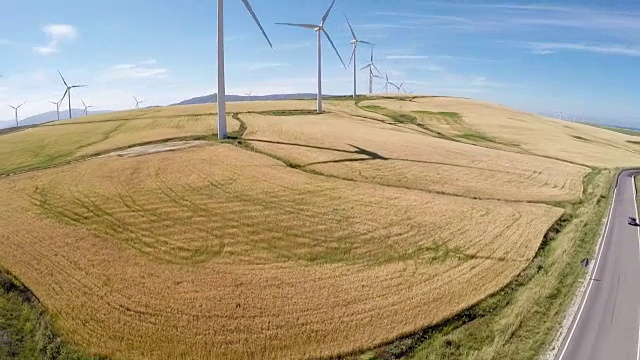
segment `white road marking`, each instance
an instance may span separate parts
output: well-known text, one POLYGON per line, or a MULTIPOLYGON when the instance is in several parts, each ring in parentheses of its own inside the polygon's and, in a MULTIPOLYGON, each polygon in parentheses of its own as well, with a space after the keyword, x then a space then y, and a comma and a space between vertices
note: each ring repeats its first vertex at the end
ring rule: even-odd
MULTIPOLYGON (((637 196, 637 192, 635 184, 635 176, 633 176, 632 179, 632 184, 634 195, 634 202, 636 214, 636 218, 638 217, 637 196)), ((637 360, 640 360, 640 325, 639 327, 638 341, 637 350, 637 360)), ((639 258, 640 256, 640 227, 638 227, 638 234, 639 254, 639 258)), ((640 324, 640 307, 639 310, 639 315, 638 319, 640 324)))
POLYGON ((609 229, 611 222, 611 218, 613 211, 615 207, 615 202, 618 185, 614 190, 611 206, 604 233, 603 235, 604 237, 598 251, 598 254, 594 268, 589 277, 589 284, 582 303, 577 315, 573 326, 565 343, 563 350, 559 356, 558 360, 562 360, 567 350, 580 319, 582 313, 587 302, 590 291, 594 282, 590 279, 594 277, 597 272, 598 267, 607 238, 607 233, 609 229))

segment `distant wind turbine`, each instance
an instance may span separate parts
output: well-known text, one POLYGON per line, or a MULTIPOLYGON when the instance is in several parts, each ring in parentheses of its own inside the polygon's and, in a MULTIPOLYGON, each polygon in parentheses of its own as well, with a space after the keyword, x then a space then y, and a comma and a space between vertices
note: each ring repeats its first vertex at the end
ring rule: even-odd
POLYGON ((145 102, 144 100, 138 100, 134 95, 133 97, 136 103, 135 108, 138 109, 139 109, 139 105, 145 102))
POLYGON ((353 62, 353 97, 355 98, 357 95, 357 64, 356 60, 357 56, 357 48, 359 43, 371 45, 373 46, 373 44, 369 42, 358 39, 345 13, 343 13, 344 15, 352 35, 351 45, 353 45, 353 49, 351 57, 349 63, 353 62))
POLYGON ((74 87, 75 88, 87 87, 89 85, 75 85, 69 86, 59 70, 58 71, 58 72, 66 88, 65 93, 64 93, 61 101, 68 95, 69 116, 69 119, 73 118, 72 117, 71 96, 71 91, 74 87))
POLYGON ((87 105, 82 99, 81 101, 84 107, 84 115, 87 116, 88 116, 88 110, 89 108, 93 108, 95 106, 87 105))
POLYGON ((384 79, 385 83, 384 88, 383 86, 383 91, 386 93, 388 93, 388 86, 390 85, 397 88, 399 87, 393 83, 389 81, 388 74, 385 70, 385 75, 383 79, 384 79))
POLYGON ((317 113, 323 113, 322 100, 322 33, 324 33, 344 67, 347 68, 332 40, 328 33, 324 27, 327 19, 335 3, 335 0, 333 0, 327 11, 322 18, 320 25, 287 23, 275 23, 277 24, 311 29, 317 32, 318 69, 317 98, 317 113))
POLYGON ((18 109, 23 106, 27 102, 23 102, 23 103, 17 106, 7 105, 10 107, 15 110, 15 115, 16 127, 20 127, 19 126, 18 109))
POLYGON ((57 120, 60 121, 60 111, 59 111, 61 103, 63 99, 60 99, 62 100, 55 102, 57 101, 50 101, 48 102, 56 106, 57 120))
POLYGON ((251 90, 248 92, 244 94, 248 96, 248 101, 251 101, 252 99, 252 92, 251 90))
POLYGON ((402 90, 405 94, 407 93, 405 89, 404 88, 404 82, 401 82, 399 86, 397 86, 398 93, 402 92, 400 91, 402 90))
POLYGON ((379 69, 375 66, 373 58, 373 48, 372 46, 371 51, 370 62, 365 66, 360 69, 363 70, 368 68, 369 72, 369 94, 373 94, 373 80, 375 77, 380 78, 382 78, 382 74, 379 69), (373 70, 375 69, 378 72, 379 76, 374 74, 373 70))
MULTIPOLYGON (((218 139, 225 139, 227 136, 226 109, 226 101, 224 55, 224 0, 217 0, 217 63, 218 69, 217 86, 218 90, 217 94, 218 116, 217 122, 218 128, 218 139)), ((271 48, 273 47, 271 42, 268 37, 257 16, 253 10, 248 0, 241 0, 253 18, 271 48)))

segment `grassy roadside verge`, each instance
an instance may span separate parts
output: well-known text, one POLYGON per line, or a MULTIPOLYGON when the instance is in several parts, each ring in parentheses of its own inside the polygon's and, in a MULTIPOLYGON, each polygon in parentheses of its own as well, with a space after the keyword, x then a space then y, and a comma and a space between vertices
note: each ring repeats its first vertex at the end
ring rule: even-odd
POLYGON ((61 339, 54 331, 53 323, 34 295, 15 278, 4 269, 0 268, 0 359, 12 360, 17 359, 70 360, 96 360, 101 359, 83 355, 61 339))
POLYGON ((384 346, 353 357, 353 359, 473 359, 536 359, 544 352, 561 326, 565 314, 586 271, 579 263, 585 257, 592 257, 611 198, 611 186, 614 174, 614 170, 594 170, 584 180, 584 193, 580 203, 563 205, 566 211, 565 215, 547 235, 536 256, 528 267, 506 287, 450 320, 384 346))

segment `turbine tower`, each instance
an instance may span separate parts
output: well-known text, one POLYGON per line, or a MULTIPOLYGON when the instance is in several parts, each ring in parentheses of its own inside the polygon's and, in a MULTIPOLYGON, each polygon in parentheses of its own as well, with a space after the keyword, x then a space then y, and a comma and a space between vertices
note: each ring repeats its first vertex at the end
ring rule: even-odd
POLYGON ((58 72, 66 88, 65 92, 62 97, 61 102, 66 97, 68 93, 69 116, 69 119, 73 118, 72 117, 71 96, 71 91, 74 87, 75 88, 87 87, 89 85, 75 85, 69 86, 59 70, 58 71, 58 72))
POLYGON ((82 99, 81 101, 84 107, 84 116, 88 116, 88 110, 89 108, 93 108, 95 106, 87 105, 86 104, 82 99))
MULTIPOLYGON (((224 73, 224 0, 217 0, 217 65, 218 69, 217 86, 218 90, 217 94, 218 116, 217 122, 218 128, 218 139, 225 139, 227 135, 226 110, 225 74, 224 73)), ((248 0, 241 0, 253 18, 271 48, 273 48, 272 44, 260 22, 252 8, 248 0)))
POLYGON ((133 97, 136 103, 135 108, 135 109, 139 109, 139 105, 145 102, 144 100, 138 100, 135 96, 133 97))
POLYGON ((370 62, 365 66, 360 69, 363 70, 368 68, 369 72, 369 94, 373 94, 373 80, 375 77, 380 78, 382 78, 382 74, 379 69, 375 66, 373 59, 373 48, 372 46, 371 51, 370 62), (379 76, 374 74, 373 70, 375 69, 378 72, 379 76))
POLYGON ((62 99, 61 100, 57 102, 53 101, 50 101, 48 102, 56 106, 57 120, 60 121, 60 111, 59 111, 62 99))
POLYGON ((320 25, 287 23, 275 23, 277 24, 304 28, 316 31, 317 35, 318 76, 317 91, 317 113, 323 113, 322 102, 322 33, 324 33, 344 67, 347 68, 332 40, 328 33, 324 27, 327 19, 335 3, 335 0, 333 0, 327 11, 322 18, 320 25))
POLYGON ((357 66, 356 62, 357 54, 357 48, 359 43, 371 45, 373 46, 373 44, 369 42, 358 39, 345 13, 343 13, 344 15, 352 35, 351 45, 353 45, 353 49, 349 64, 353 61, 353 97, 355 98, 357 95, 357 66))
POLYGON ((19 127, 18 109, 23 106, 27 102, 23 102, 23 103, 17 106, 7 105, 10 107, 15 110, 15 114, 16 128, 19 127))

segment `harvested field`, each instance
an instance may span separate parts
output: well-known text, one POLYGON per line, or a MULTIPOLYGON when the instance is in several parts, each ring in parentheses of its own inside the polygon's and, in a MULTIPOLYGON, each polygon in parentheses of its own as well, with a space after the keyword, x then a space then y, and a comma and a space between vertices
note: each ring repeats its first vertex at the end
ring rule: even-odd
POLYGON ((411 101, 392 100, 388 99, 363 101, 360 106, 375 105, 401 112, 415 114, 428 124, 453 136, 460 134, 471 129, 508 144, 517 144, 521 149, 534 154, 546 156, 591 166, 609 167, 633 166, 640 162, 640 149, 634 147, 626 141, 636 139, 635 136, 619 133, 589 125, 556 120, 537 115, 524 113, 498 105, 465 99, 440 97, 423 97, 411 101), (420 116, 423 111, 438 112, 455 112, 462 115, 464 128, 458 124, 445 124, 435 121, 429 117, 420 116))
POLYGON ((556 201, 578 199, 582 190, 582 177, 588 172, 587 168, 545 158, 490 149, 440 139, 398 126, 367 120, 332 114, 317 116, 295 116, 283 118, 276 118, 252 114, 242 114, 241 119, 246 122, 248 128, 244 136, 253 147, 287 160, 305 169, 343 178, 372 183, 472 197, 526 201, 556 201))
MULTIPOLYGON (((217 111, 215 104, 196 105, 152 108, 95 115, 57 122, 0 136, 0 175, 45 167, 80 158, 142 143, 197 136, 214 135, 217 131, 216 115, 217 111)), ((228 128, 230 132, 237 131, 240 124, 231 118, 232 112, 243 111, 266 112, 276 110, 312 110, 316 104, 312 101, 281 101, 273 102, 229 103, 228 128)))
MULTIPOLYGON (((0 179, 0 191, 5 198, 0 217, 0 261, 27 284, 53 314, 65 336, 92 352, 125 359, 210 358, 300 358, 325 356, 367 348, 447 318, 501 288, 531 261, 547 228, 561 215, 562 210, 544 205, 467 199, 335 179, 298 172, 271 158, 227 145, 218 145, 130 158, 107 157, 0 179)), ((324 119, 327 127, 336 125, 324 117, 311 117, 324 119)))

